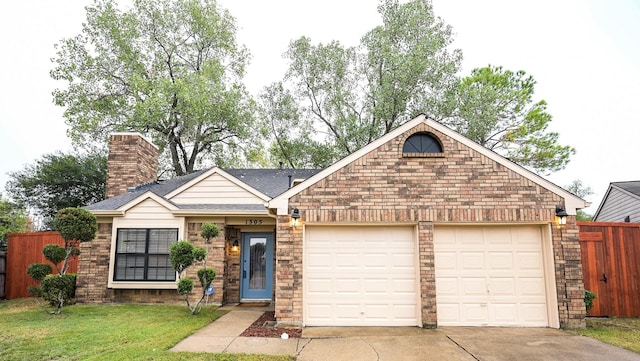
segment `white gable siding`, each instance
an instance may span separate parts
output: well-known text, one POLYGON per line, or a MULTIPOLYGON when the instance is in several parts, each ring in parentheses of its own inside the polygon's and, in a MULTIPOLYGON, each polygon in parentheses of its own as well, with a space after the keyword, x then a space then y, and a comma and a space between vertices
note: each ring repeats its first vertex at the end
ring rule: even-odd
POLYGON ((158 203, 152 199, 146 199, 126 211, 124 218, 124 220, 131 221, 140 221, 145 223, 151 221, 166 221, 175 219, 170 210, 158 203))
POLYGON ((236 184, 217 174, 213 174, 180 193, 169 199, 176 204, 260 204, 264 202, 263 200, 246 190, 236 184))
POLYGON ((633 222, 640 222, 640 199, 632 195, 617 188, 612 187, 599 212, 596 219, 593 221, 604 222, 624 222, 625 217, 629 216, 632 223, 633 222))

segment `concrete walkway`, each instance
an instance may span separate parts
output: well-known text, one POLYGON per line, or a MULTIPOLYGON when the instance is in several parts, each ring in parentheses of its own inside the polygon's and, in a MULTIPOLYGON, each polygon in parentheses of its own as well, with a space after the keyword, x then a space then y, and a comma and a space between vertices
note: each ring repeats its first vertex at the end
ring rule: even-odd
POLYGON ((533 361, 542 360, 561 360, 568 361, 592 359, 601 360, 640 361, 640 355, 587 337, 577 336, 561 330, 545 328, 512 328, 444 327, 434 330, 429 330, 413 327, 306 327, 300 339, 288 339, 261 337, 240 337, 239 335, 265 312, 274 309, 226 306, 221 309, 231 311, 176 345, 171 351, 289 355, 296 357, 296 361, 315 361, 319 360, 380 361, 388 360, 401 361, 436 360, 452 361, 503 360, 533 361))
POLYGON ((306 339, 297 339, 291 338, 286 340, 279 338, 255 337, 241 337, 240 334, 251 325, 265 312, 273 309, 257 307, 240 307, 232 305, 223 307, 220 309, 231 311, 220 318, 185 339, 172 348, 171 351, 230 353, 267 354, 276 355, 298 355, 300 351, 310 340, 306 339))

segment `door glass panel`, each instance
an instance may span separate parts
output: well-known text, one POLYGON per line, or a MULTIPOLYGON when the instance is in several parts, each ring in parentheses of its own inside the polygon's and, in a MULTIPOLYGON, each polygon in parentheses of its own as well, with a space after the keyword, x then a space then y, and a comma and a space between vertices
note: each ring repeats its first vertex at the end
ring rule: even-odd
POLYGON ((250 276, 249 285, 249 289, 266 289, 266 252, 267 238, 250 238, 250 268, 249 272, 250 276))

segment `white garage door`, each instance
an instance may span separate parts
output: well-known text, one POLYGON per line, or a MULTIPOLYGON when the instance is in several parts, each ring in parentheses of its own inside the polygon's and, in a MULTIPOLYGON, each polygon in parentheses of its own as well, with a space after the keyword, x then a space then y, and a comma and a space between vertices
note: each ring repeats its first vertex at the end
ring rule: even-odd
POLYGON ((543 261, 542 239, 541 226, 447 227, 437 226, 434 231, 436 289, 438 326, 525 326, 536 327, 549 325, 543 261))
POLYGON ((306 326, 419 326, 415 240, 413 227, 400 227, 306 226, 304 242, 304 318, 306 326))

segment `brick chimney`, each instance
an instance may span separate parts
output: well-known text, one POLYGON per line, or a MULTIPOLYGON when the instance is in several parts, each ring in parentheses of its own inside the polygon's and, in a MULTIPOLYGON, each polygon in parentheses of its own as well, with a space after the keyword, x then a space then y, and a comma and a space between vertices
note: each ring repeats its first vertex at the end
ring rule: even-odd
POLYGON ((145 138, 139 133, 113 133, 110 138, 109 151, 107 169, 107 177, 105 194, 107 199, 127 192, 129 188, 156 181, 157 177, 158 159, 158 148, 145 138))

